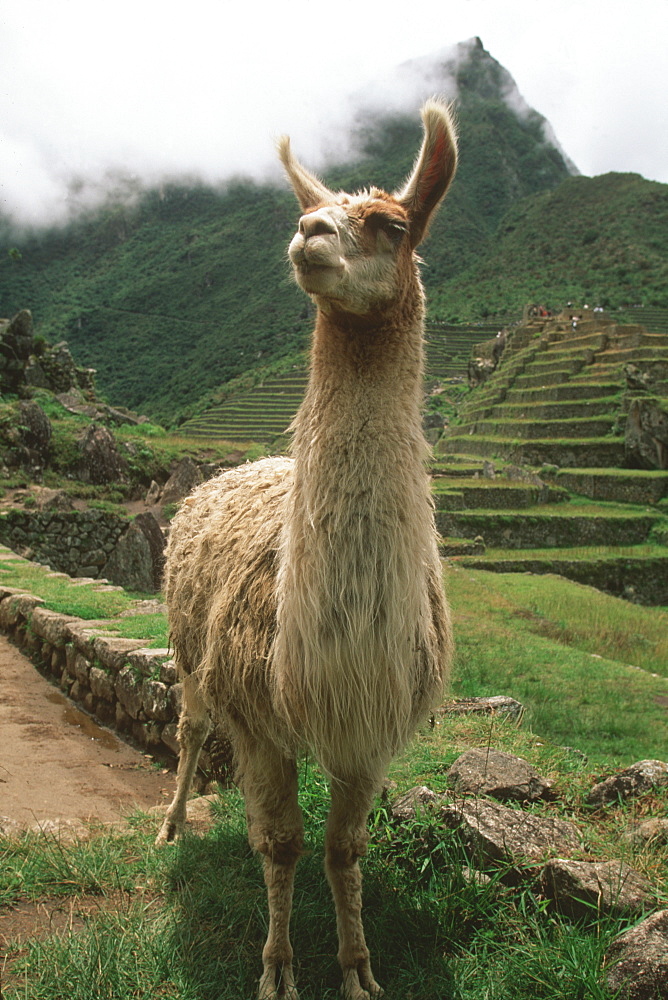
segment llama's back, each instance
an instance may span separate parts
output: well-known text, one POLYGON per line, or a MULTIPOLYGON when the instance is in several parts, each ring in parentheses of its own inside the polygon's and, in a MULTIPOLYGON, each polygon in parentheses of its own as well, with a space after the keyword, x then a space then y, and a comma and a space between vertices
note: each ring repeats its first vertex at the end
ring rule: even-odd
POLYGON ((292 460, 274 457, 226 471, 198 487, 184 502, 172 523, 167 550, 165 594, 169 611, 170 633, 178 668, 185 673, 198 672, 202 689, 214 715, 227 715, 234 703, 233 715, 244 714, 244 705, 248 703, 250 719, 257 714, 261 687, 266 689, 269 651, 275 634, 277 553, 282 524, 285 499, 292 482, 292 460))

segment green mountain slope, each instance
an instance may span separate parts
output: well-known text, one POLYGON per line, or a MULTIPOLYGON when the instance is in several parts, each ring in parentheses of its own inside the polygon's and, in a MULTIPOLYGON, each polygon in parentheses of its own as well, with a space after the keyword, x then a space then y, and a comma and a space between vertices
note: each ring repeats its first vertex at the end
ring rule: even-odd
MULTIPOLYGON (((286 360, 306 346, 311 323, 310 305, 293 284, 285 254, 298 214, 292 195, 283 189, 238 181, 223 190, 173 183, 129 199, 120 196, 64 227, 25 234, 13 233, 10 220, 0 220, 0 314, 10 316, 21 308, 32 309, 37 330, 53 343, 65 338, 81 363, 98 369, 98 388, 111 401, 125 404, 169 425, 195 412, 216 387, 252 368, 286 360)), ((518 314, 527 298, 573 298, 601 268, 600 248, 606 247, 605 287, 627 302, 644 301, 668 305, 659 263, 665 239, 665 187, 631 177, 627 195, 607 191, 609 180, 573 178, 568 162, 546 135, 544 118, 524 106, 509 75, 474 38, 447 59, 418 61, 410 70, 424 76, 425 94, 456 87, 462 162, 452 190, 424 249, 426 282, 432 319, 477 320, 491 313, 518 314), (583 230, 576 258, 570 245, 576 217, 583 230), (556 257, 553 244, 562 226, 564 246, 556 257), (616 280, 624 266, 629 274, 625 285, 616 280)), ((352 126, 358 152, 353 163, 337 165, 325 173, 329 184, 350 189, 376 183, 394 189, 409 172, 421 137, 416 113, 381 115, 361 111, 352 126)))
POLYGON ((652 182, 634 174, 612 173, 593 178, 571 177, 554 189, 519 201, 506 212, 485 252, 457 277, 432 290, 432 308, 437 312, 449 310, 467 317, 483 317, 488 313, 515 309, 521 302, 540 301, 557 307, 571 301, 614 308, 636 304, 659 307, 668 307, 668 185, 652 182))

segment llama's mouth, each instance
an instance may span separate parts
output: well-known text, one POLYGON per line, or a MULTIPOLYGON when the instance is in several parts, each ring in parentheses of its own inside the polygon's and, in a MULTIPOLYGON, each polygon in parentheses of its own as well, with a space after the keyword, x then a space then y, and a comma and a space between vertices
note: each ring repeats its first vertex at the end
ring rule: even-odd
POLYGON ((340 265, 317 264, 305 261, 301 263, 295 263, 294 267, 296 280, 302 289, 309 294, 317 294, 326 295, 332 292, 339 286, 341 278, 344 272, 344 267, 340 265))

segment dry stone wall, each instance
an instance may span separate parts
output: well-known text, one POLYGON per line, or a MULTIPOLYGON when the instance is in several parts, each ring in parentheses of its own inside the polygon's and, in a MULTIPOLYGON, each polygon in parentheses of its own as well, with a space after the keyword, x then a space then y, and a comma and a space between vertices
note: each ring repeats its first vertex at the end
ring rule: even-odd
POLYGON ((104 623, 87 621, 46 609, 41 598, 12 588, 0 586, 0 629, 25 650, 65 693, 103 724, 131 737, 149 752, 177 755, 176 728, 181 701, 181 685, 177 680, 175 667, 168 650, 147 648, 145 640, 114 637, 103 630, 104 623))
POLYGON ((74 576, 95 577, 101 572, 121 536, 127 530, 128 524, 126 518, 96 510, 63 512, 32 512, 13 509, 0 516, 0 542, 23 555, 50 566, 55 570, 74 576))
POLYGON ((0 542, 21 555, 74 577, 105 577, 129 590, 152 593, 160 589, 164 558, 165 538, 154 516, 149 513, 140 514, 132 521, 123 516, 96 510, 76 511, 29 511, 12 509, 0 515, 0 542))

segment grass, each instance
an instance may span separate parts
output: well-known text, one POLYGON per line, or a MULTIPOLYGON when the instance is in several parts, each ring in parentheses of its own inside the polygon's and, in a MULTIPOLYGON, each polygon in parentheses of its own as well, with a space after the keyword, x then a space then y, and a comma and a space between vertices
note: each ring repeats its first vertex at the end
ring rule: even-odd
POLYGON ((37 564, 12 554, 7 558, 0 559, 0 583, 29 592, 43 599, 46 609, 73 616, 89 621, 106 621, 108 632, 120 637, 145 639, 148 647, 164 648, 168 646, 168 625, 165 613, 153 613, 124 616, 124 612, 133 611, 138 599, 154 599, 155 595, 132 593, 122 590, 104 590, 101 580, 85 584, 73 582, 71 578, 63 574, 53 574, 37 564))
POLYGON ((89 584, 75 584, 70 577, 58 574, 51 574, 42 567, 23 558, 12 554, 9 558, 0 559, 0 583, 30 592, 44 599, 46 607, 52 610, 89 620, 113 618, 132 607, 137 596, 121 590, 105 591, 101 590, 102 585, 99 580, 89 584))
POLYGON ((666 631, 666 612, 656 608, 642 608, 560 578, 532 575, 501 574, 453 568, 446 573, 446 584, 455 614, 457 650, 454 674, 454 690, 460 696, 508 694, 525 704, 528 726, 555 744, 574 746, 602 766, 626 765, 643 758, 664 758, 668 739, 666 631))
MULTIPOLYGON (((500 574, 448 565, 445 584, 453 607, 457 646, 453 677, 454 692, 460 696, 508 694, 525 704, 530 725, 548 741, 577 747, 599 763, 627 765, 638 759, 664 756, 668 740, 668 713, 663 706, 668 695, 668 617, 665 610, 634 605, 591 588, 552 575, 500 574)), ((18 557, 0 560, 0 582, 29 591, 45 599, 47 608, 89 619, 106 619, 110 633, 126 637, 145 639, 148 647, 168 647, 167 617, 159 612, 124 617, 121 613, 134 608, 136 596, 122 591, 100 592, 99 584, 73 585, 69 578, 49 575, 44 569, 18 557)))
MULTIPOLYGON (((65 933, 36 935, 23 946, 11 944, 2 1000, 91 1000, 155 1000, 226 1000, 254 994, 260 969, 260 953, 267 930, 265 894, 260 865, 247 846, 243 802, 235 789, 224 792, 216 805, 217 823, 205 837, 188 836, 168 850, 152 846, 157 820, 137 814, 128 829, 112 834, 99 828, 89 840, 65 842, 51 835, 27 834, 1 841, 0 899, 4 903, 70 901, 71 924, 65 933)), ((379 801, 371 816, 372 837, 364 867, 365 925, 377 975, 390 996, 427 1000, 445 995, 456 1000, 579 1000, 610 1000, 599 979, 606 946, 630 921, 602 918, 574 923, 550 912, 530 873, 508 884, 505 871, 490 869, 491 881, 481 884, 463 875, 467 859, 455 832, 443 829, 433 815, 425 814, 399 828, 389 821, 386 806, 379 801)), ((426 728, 392 770, 401 791, 417 782, 444 788, 444 770, 462 749, 491 742, 520 753, 557 781, 562 806, 609 858, 629 856, 618 832, 632 817, 627 810, 611 810, 593 823, 581 800, 593 777, 580 757, 553 749, 514 725, 469 718, 450 720, 433 729, 426 728)), ((305 761, 300 770, 300 799, 305 817, 307 851, 298 868, 292 926, 297 978, 302 1000, 335 999, 339 982, 333 909, 322 869, 323 835, 328 804, 326 783, 316 767, 305 761)), ((668 850, 656 849, 632 859, 659 887, 668 867, 668 850)), ((549 816, 559 808, 550 802, 539 808, 549 816)))
POLYGON ((489 547, 485 551, 485 558, 496 560, 508 560, 512 561, 538 559, 547 561, 564 560, 592 560, 626 558, 631 559, 663 557, 668 557, 668 546, 651 544, 612 546, 596 545, 554 549, 505 549, 489 547))
MULTIPOLYGON (((521 756, 552 781, 558 799, 532 806, 532 811, 573 820, 585 835, 584 857, 625 860, 651 880, 661 904, 668 868, 668 848, 638 849, 622 836, 631 823, 647 814, 665 815, 668 793, 659 793, 594 814, 583 802, 593 782, 633 760, 664 755, 668 742, 667 683, 656 675, 668 662, 666 614, 659 609, 638 607, 558 578, 488 573, 448 567, 445 581, 453 608, 457 642, 453 686, 456 695, 509 694, 527 708, 521 724, 479 717, 441 717, 421 731, 389 771, 399 793, 419 783, 445 793, 448 767, 468 747, 489 745, 521 756)), ((259 863, 247 847, 243 801, 232 788, 218 799, 215 828, 203 837, 188 836, 172 848, 160 851, 153 846, 157 820, 136 814, 127 830, 93 829, 90 839, 70 842, 48 833, 0 838, 0 907, 61 908, 70 914, 66 931, 34 933, 23 945, 10 942, 2 1000, 126 1000, 230 1000, 255 993, 266 926, 265 892, 259 863)), ((445 996, 458 1000, 611 1000, 600 982, 603 957, 610 941, 633 921, 597 916, 575 923, 550 911, 530 871, 509 881, 504 870, 489 869, 490 884, 466 880, 462 867, 468 861, 458 837, 427 813, 400 829, 390 822, 385 802, 378 801, 371 817, 372 841, 364 864, 366 928, 377 976, 390 995, 425 1000, 445 996)), ((306 825, 307 849, 298 869, 293 922, 297 977, 302 1000, 335 997, 339 986, 334 915, 322 868, 323 834, 327 808, 327 783, 317 768, 307 760, 300 767, 300 797, 306 825)), ((39 581, 73 598, 91 587, 70 587, 21 559, 0 561, 0 574, 39 593, 39 581)), ((166 621, 160 614, 113 620, 144 635, 166 621)), ((90 594, 84 600, 104 600, 108 610, 131 602, 124 593, 90 594)))

